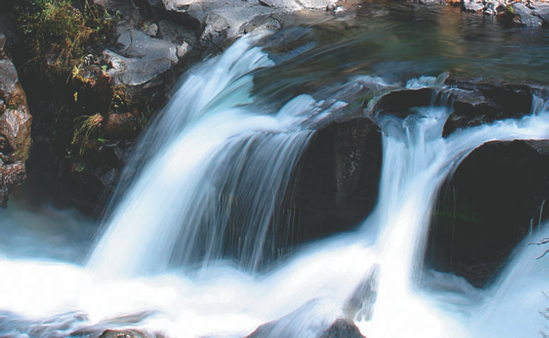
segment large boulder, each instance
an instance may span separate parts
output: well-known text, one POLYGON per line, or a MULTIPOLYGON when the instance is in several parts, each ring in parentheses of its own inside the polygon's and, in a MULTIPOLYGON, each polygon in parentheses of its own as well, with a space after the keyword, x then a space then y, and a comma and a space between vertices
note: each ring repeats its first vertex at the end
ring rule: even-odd
POLYGON ((534 15, 542 19, 542 20, 545 24, 549 23, 549 3, 543 2, 536 2, 533 11, 532 10, 533 15, 534 15))
POLYGON ((0 168, 0 205, 5 208, 7 206, 8 194, 11 188, 22 183, 26 177, 25 161, 27 160, 31 144, 31 124, 32 118, 29 112, 25 94, 19 82, 17 73, 15 67, 8 57, 7 51, 4 48, 6 40, 4 35, 0 32, 0 168))
POLYGON ((352 229, 365 219, 374 207, 377 200, 382 158, 381 132, 379 126, 369 118, 361 117, 345 121, 338 121, 330 123, 317 131, 301 158, 295 171, 293 181, 288 188, 282 207, 282 216, 284 220, 292 219, 294 232, 289 236, 292 242, 301 242, 352 229))
POLYGON ((535 15, 531 9, 527 7, 523 4, 518 2, 512 5, 515 16, 514 21, 517 23, 522 24, 528 26, 541 26, 543 22, 541 18, 535 15))
POLYGON ((505 142, 497 141, 484 144, 468 155, 442 187, 437 200, 432 219, 426 260, 430 266, 439 271, 451 272, 464 277, 475 286, 484 286, 500 269, 517 243, 542 221, 546 218, 548 209, 543 207, 549 195, 549 141, 519 141, 505 142))

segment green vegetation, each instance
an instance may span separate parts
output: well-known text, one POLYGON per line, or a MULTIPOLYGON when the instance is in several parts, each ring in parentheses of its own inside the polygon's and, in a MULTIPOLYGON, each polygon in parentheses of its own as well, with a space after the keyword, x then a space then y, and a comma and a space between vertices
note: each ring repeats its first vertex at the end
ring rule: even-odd
POLYGON ((101 42, 109 31, 113 28, 113 21, 105 10, 90 3, 86 0, 23 0, 16 5, 13 16, 19 24, 20 29, 31 52, 31 61, 37 65, 42 74, 52 78, 67 76, 76 67, 81 63, 86 53, 86 47, 94 43, 101 42))
POLYGON ((75 119, 76 124, 71 144, 79 144, 80 148, 79 151, 79 155, 82 156, 84 155, 85 147, 91 136, 98 133, 100 129, 103 118, 98 112, 97 114, 90 116, 80 116, 75 119))

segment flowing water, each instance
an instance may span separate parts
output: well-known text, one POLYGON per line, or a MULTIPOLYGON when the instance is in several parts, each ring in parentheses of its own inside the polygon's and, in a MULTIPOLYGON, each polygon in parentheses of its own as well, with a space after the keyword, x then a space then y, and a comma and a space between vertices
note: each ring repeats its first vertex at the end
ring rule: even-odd
POLYGON ((46 206, 31 211, 20 196, 3 214, 0 223, 0 336, 35 337, 98 336, 106 329, 136 328, 142 331, 177 337, 243 337, 261 325, 275 320, 262 332, 271 337, 319 337, 338 317, 353 320, 366 337, 538 337, 546 330, 549 284, 549 259, 537 259, 546 248, 527 244, 549 236, 549 226, 540 226, 517 246, 508 264, 489 287, 477 290, 461 277, 428 269, 423 263, 431 213, 440 185, 465 156, 481 144, 492 140, 549 139, 549 114, 547 102, 536 97, 531 115, 519 120, 508 120, 458 131, 443 139, 441 135, 445 120, 451 112, 451 105, 424 107, 405 118, 377 116, 383 139, 383 161, 378 203, 368 218, 354 231, 300 246, 292 255, 276 262, 273 228, 289 226, 273 222, 293 171, 316 127, 346 113, 356 113, 358 103, 395 88, 440 87, 448 74, 459 77, 501 78, 543 84, 549 81, 547 61, 543 56, 548 47, 546 30, 525 31, 449 9, 397 4, 371 5, 344 19, 317 14, 305 17, 275 35, 243 37, 221 55, 196 66, 182 81, 170 102, 143 136, 94 239, 95 224, 72 212, 62 212, 46 206), (529 46, 528 55, 516 53, 529 46))

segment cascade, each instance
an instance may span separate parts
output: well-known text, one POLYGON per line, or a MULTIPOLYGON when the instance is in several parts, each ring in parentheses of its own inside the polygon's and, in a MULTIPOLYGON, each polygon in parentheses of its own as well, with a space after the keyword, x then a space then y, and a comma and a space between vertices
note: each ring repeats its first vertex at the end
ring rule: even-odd
MULTIPOLYGON (((109 215, 85 267, 56 262, 21 261, 4 258, 0 261, 0 274, 14 277, 0 281, 1 290, 18 290, 19 297, 0 297, 0 334, 59 335, 97 334, 115 325, 181 337, 212 336, 245 336, 264 323, 272 322, 267 332, 274 336, 318 337, 337 317, 354 321, 366 337, 485 337, 495 334, 499 337, 535 336, 547 320, 539 314, 546 300, 541 292, 549 275, 548 261, 534 260, 544 248, 521 243, 508 267, 489 290, 476 290, 458 277, 429 271, 423 264, 430 214, 440 185, 465 156, 481 144, 492 140, 549 139, 549 112, 545 103, 535 103, 533 114, 518 120, 505 120, 457 131, 442 139, 443 126, 450 112, 449 107, 420 107, 407 117, 376 116, 383 133, 383 160, 379 199, 374 211, 358 230, 305 245, 297 254, 264 273, 256 272, 272 242, 272 219, 297 161, 313 132, 310 127, 346 103, 337 100, 327 105, 309 95, 298 95, 277 109, 254 100, 252 93, 254 71, 274 65, 265 52, 254 46, 259 40, 255 36, 240 39, 222 55, 195 68, 181 84, 170 103, 150 127, 129 166, 138 172, 135 176, 128 171, 110 208, 109 215), (375 297, 358 305, 349 301, 364 279, 375 279, 375 297), (512 317, 525 319, 526 326, 512 326, 512 317), (505 299, 505 309, 498 308, 498 299, 505 299), (233 220, 240 221, 241 230, 234 227, 233 220), (227 246, 227 238, 233 238, 233 246, 227 246), (20 283, 29 274, 33 280, 20 283), (236 265, 222 259, 234 258, 236 265)), ((410 89, 441 85, 446 73, 437 78, 425 77, 408 81, 410 89)), ((530 241, 549 236, 547 225, 535 231, 530 241)))

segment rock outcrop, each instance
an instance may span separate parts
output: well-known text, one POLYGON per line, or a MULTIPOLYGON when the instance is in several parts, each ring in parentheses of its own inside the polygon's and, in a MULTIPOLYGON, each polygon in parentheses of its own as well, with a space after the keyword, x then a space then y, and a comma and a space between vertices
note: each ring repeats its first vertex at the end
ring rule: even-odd
POLYGON ((483 0, 460 0, 456 1, 452 0, 445 0, 455 5, 461 5, 462 10, 470 12, 479 12, 488 15, 495 16, 499 19, 507 21, 512 21, 517 24, 533 27, 539 27, 545 24, 549 23, 549 4, 543 1, 535 1, 529 0, 512 2, 500 0, 491 0, 487 1, 483 0))
POLYGON ((483 83, 476 83, 454 80, 450 80, 446 81, 447 87, 444 92, 450 97, 449 101, 453 101, 453 107, 454 111, 450 116, 445 124, 443 135, 448 136, 454 131, 459 128, 466 128, 509 118, 519 118, 532 113, 532 104, 534 100, 534 89, 526 85, 499 85, 483 83))
POLYGON ((31 144, 31 124, 32 118, 29 112, 25 94, 19 82, 16 70, 5 49, 6 38, 0 31, 0 167, 0 205, 5 208, 7 205, 9 192, 11 188, 22 183, 26 178, 26 173, 25 162, 28 157, 31 144))
POLYGON ((485 285, 496 275, 517 243, 542 221, 547 217, 549 209, 543 207, 549 196, 549 141, 519 141, 505 142, 497 141, 484 144, 468 155, 457 168, 454 174, 444 184, 438 197, 431 224, 428 248, 426 260, 430 266, 439 271, 451 272, 464 277, 474 285, 480 287, 485 285))

